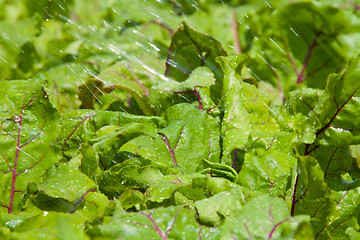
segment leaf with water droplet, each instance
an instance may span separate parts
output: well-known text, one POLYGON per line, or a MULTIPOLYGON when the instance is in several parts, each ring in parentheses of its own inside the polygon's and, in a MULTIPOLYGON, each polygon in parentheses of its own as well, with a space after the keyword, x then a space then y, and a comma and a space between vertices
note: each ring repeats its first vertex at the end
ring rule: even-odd
POLYGON ((218 41, 210 36, 198 32, 183 23, 177 30, 173 36, 171 44, 169 48, 168 56, 166 64, 166 70, 165 75, 171 77, 177 81, 185 81, 189 76, 192 71, 198 67, 203 66, 207 67, 212 70, 217 81, 211 90, 213 95, 213 100, 217 103, 220 98, 222 83, 222 73, 217 62, 214 60, 218 56, 226 56, 227 54, 218 41), (207 53, 204 56, 203 53, 207 53))
POLYGON ((148 210, 141 212, 125 214, 116 214, 116 217, 113 217, 110 222, 100 226, 101 231, 104 236, 119 237, 130 239, 137 239, 145 237, 148 239, 191 239, 195 236, 199 236, 217 239, 220 237, 220 233, 217 229, 213 229, 206 226, 200 226, 195 217, 195 210, 184 206, 171 206, 171 207, 148 210))
POLYGON ((124 144, 119 151, 137 152, 142 157, 169 166, 177 166, 185 173, 194 173, 202 158, 207 159, 212 162, 218 162, 220 153, 219 138, 219 118, 211 116, 204 111, 200 111, 192 105, 183 103, 175 105, 167 109, 165 113, 165 118, 168 124, 165 128, 160 128, 154 141, 151 136, 140 136, 124 144))
POLYGON ((240 210, 244 202, 244 197, 240 188, 235 188, 230 191, 225 191, 217 194, 213 196, 202 200, 195 203, 195 207, 199 216, 199 223, 209 226, 218 226, 221 224, 221 220, 225 218, 233 218, 236 211, 240 210))
POLYGON ((244 82, 239 74, 242 68, 247 64, 248 58, 244 55, 236 55, 227 57, 218 57, 217 60, 221 66, 224 72, 222 102, 224 112, 224 116, 221 125, 221 130, 223 142, 223 154, 221 162, 230 166, 234 165, 235 156, 233 154, 235 150, 244 150, 253 144, 251 139, 263 138, 266 136, 271 137, 280 130, 277 124, 270 114, 268 104, 269 100, 254 85, 244 82))
MULTIPOLYGON (((72 208, 76 205, 71 202, 75 202, 80 199, 87 191, 92 189, 96 189, 95 181, 93 181, 87 176, 81 172, 78 168, 80 157, 75 157, 65 164, 61 164, 54 175, 50 177, 44 182, 38 185, 38 189, 42 193, 35 197, 31 199, 38 207, 44 210, 56 210, 51 205, 51 201, 57 202, 62 201, 67 207, 70 212, 72 208), (42 198, 47 198, 47 204, 45 205, 42 198), (50 206, 50 209, 46 208, 50 206)), ((59 205, 57 210, 61 210, 60 209, 59 205)))
POLYGON ((314 236, 311 230, 308 216, 302 215, 290 218, 286 202, 279 198, 271 198, 268 196, 264 195, 256 198, 248 202, 239 210, 235 210, 232 218, 225 218, 224 223, 220 227, 222 234, 222 239, 227 239, 235 237, 239 239, 264 239, 281 238, 298 239, 300 237, 307 240, 314 239, 314 236))
POLYGON ((360 49, 353 44, 359 42, 360 36, 358 33, 360 26, 360 20, 349 11, 320 2, 295 2, 297 3, 287 4, 278 10, 271 13, 254 16, 251 20, 257 27, 257 32, 255 30, 253 44, 257 47, 252 48, 249 54, 253 60, 250 64, 252 71, 260 78, 271 82, 286 94, 297 85, 302 83, 308 87, 325 89, 327 76, 331 73, 340 71, 345 65, 346 59, 359 54, 358 50, 354 52, 354 49, 360 49))
POLYGON ((43 88, 44 83, 42 79, 29 79, 31 80, 7 81, 0 81, 2 87, 0 90, 0 117, 1 121, 0 146, 0 180, 1 204, 8 207, 9 213, 18 210, 18 204, 29 182, 40 183, 42 176, 50 166, 61 159, 58 146, 54 144, 58 128, 59 114, 52 106, 46 97, 46 93, 43 88))

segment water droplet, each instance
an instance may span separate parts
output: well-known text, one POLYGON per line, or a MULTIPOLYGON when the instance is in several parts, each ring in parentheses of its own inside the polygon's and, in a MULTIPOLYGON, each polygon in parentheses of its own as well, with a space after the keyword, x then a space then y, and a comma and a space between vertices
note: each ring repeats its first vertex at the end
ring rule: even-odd
POLYGON ((268 6, 269 8, 273 8, 272 7, 266 0, 265 2, 268 6))

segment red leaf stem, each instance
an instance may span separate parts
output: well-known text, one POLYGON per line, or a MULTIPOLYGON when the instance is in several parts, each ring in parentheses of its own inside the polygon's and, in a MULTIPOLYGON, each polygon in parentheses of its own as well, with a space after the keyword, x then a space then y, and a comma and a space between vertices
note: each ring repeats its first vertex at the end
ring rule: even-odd
POLYGON ((184 93, 190 93, 194 94, 197 98, 199 105, 199 110, 204 110, 203 107, 200 95, 198 91, 197 92, 196 87, 200 87, 198 86, 194 86, 194 90, 192 91, 171 91, 171 92, 179 94, 184 93))
POLYGON ((285 219, 281 221, 280 222, 275 224, 270 233, 268 237, 268 239, 271 239, 273 234, 278 226, 285 222, 289 220, 288 218, 286 219, 285 219))
MULTIPOLYGON (((17 173, 16 173, 20 150, 20 143, 22 127, 23 113, 24 115, 25 106, 24 101, 22 105, 20 115, 18 116, 19 118, 17 122, 18 124, 18 129, 16 141, 16 151, 15 155, 14 164, 13 168, 10 170, 12 174, 11 189, 10 198, 9 202, 8 213, 11 214, 13 210, 14 197, 15 193, 15 189, 17 173)), ((25 105, 27 106, 30 104, 25 105)))
POLYGON ((302 83, 305 79, 306 78, 305 73, 305 71, 308 65, 309 60, 310 60, 313 49, 315 48, 318 43, 317 40, 320 34, 321 33, 317 33, 314 38, 312 43, 309 47, 307 54, 305 58, 303 66, 300 72, 297 77, 297 84, 298 84, 302 83))
POLYGON ((247 222, 244 222, 244 226, 250 238, 250 240, 253 240, 253 237, 246 223, 247 222))
POLYGON ((295 181, 294 190, 292 198, 291 211, 291 216, 294 216, 295 206, 297 202, 296 199, 296 194, 297 188, 299 177, 299 173, 297 173, 296 179, 295 181))
POLYGON ((174 226, 176 219, 180 212, 183 208, 183 206, 181 206, 175 215, 170 227, 168 228, 165 234, 165 235, 167 239, 168 235, 174 226))
POLYGON ((141 214, 145 216, 150 220, 154 227, 153 229, 154 229, 161 238, 162 240, 166 240, 168 239, 166 235, 164 235, 164 234, 160 228, 152 217, 153 216, 151 216, 154 211, 153 209, 150 214, 147 214, 143 212, 138 212, 141 214))
POLYGON ((17 125, 17 136, 15 137, 11 135, 1 126, 2 130, 11 138, 15 139, 16 143, 16 149, 13 168, 10 164, 7 158, 0 152, 0 156, 4 159, 8 166, 9 170, 1 173, 11 173, 12 177, 11 178, 10 197, 8 206, 2 206, 7 208, 10 215, 13 211, 15 193, 22 191, 15 190, 16 184, 17 176, 30 170, 36 166, 40 162, 45 158, 46 152, 44 154, 37 162, 30 167, 18 173, 17 174, 19 159, 20 151, 21 151, 28 155, 28 154, 20 149, 32 142, 42 133, 46 123, 45 121, 39 132, 29 140, 22 144, 21 143, 21 137, 23 125, 24 113, 25 109, 32 104, 34 98, 31 98, 26 104, 25 101, 27 95, 25 94, 19 115, 14 113, 9 109, 16 117, 14 121, 17 125))
POLYGON ((2 123, 0 126, 1 128, 7 135, 15 140, 16 140, 16 137, 13 136, 3 128, 2 123))
POLYGON ((42 132, 45 126, 46 122, 45 120, 44 123, 39 132, 32 138, 20 146, 20 148, 24 147, 25 146, 31 142, 39 136, 42 132))
POLYGON ((77 201, 76 202, 73 208, 70 212, 70 213, 74 213, 76 208, 83 199, 91 192, 95 192, 97 190, 93 189, 89 189, 91 190, 88 190, 85 194, 81 196, 81 198, 77 201))
POLYGON ((66 139, 63 145, 61 150, 63 150, 66 144, 71 137, 76 131, 84 121, 85 121, 89 118, 95 115, 95 113, 89 115, 88 116, 81 120, 81 121, 74 129, 71 133, 66 139))
POLYGON ((162 140, 163 140, 166 146, 169 151, 173 162, 176 167, 178 166, 175 156, 174 152, 176 148, 177 147, 180 140, 181 136, 183 133, 185 126, 185 124, 184 124, 181 131, 179 138, 175 146, 173 147, 175 148, 171 148, 171 147, 166 136, 164 134, 160 133, 158 133, 161 137, 162 135, 162 140))
POLYGON ((176 160, 174 153, 175 147, 173 148, 171 148, 166 136, 164 134, 160 133, 157 133, 162 136, 162 140, 166 143, 165 144, 169 151, 173 162, 176 167, 178 166, 176 160))
POLYGON ((239 31, 237 21, 236 13, 237 12, 233 11, 231 24, 234 38, 235 47, 235 51, 236 53, 240 53, 242 52, 241 47, 239 36, 239 31))

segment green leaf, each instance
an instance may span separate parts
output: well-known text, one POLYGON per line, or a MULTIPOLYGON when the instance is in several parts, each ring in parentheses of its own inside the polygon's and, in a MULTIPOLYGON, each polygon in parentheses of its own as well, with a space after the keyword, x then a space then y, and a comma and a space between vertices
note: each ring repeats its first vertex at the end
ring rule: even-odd
POLYGON ((0 80, 7 79, 23 79, 33 77, 34 73, 39 69, 36 65, 40 60, 33 43, 34 38, 40 33, 41 23, 41 19, 39 15, 35 15, 32 17, 13 23, 6 21, 0 21, 0 27, 4 34, 0 39, 0 53, 1 57, 0 62, 0 80))
POLYGON ((222 144, 223 150, 222 163, 232 166, 238 171, 242 168, 237 162, 237 152, 245 149, 251 146, 251 136, 254 140, 259 137, 272 136, 279 131, 277 124, 271 116, 267 104, 268 101, 255 86, 244 82, 240 77, 239 73, 243 67, 247 62, 247 57, 244 55, 236 55, 228 57, 221 57, 217 58, 224 72, 222 102, 224 110, 224 114, 221 129, 223 143, 222 144))
POLYGON ((353 228, 348 228, 346 231, 346 235, 350 238, 348 239, 355 240, 360 237, 360 232, 353 228))
MULTIPOLYGON (((182 176, 178 177, 177 175, 167 175, 169 176, 165 176, 152 184, 149 187, 146 191, 146 196, 149 201, 157 203, 166 202, 167 200, 171 203, 175 202, 177 203, 179 199, 177 199, 178 195, 177 193, 179 189, 190 184, 192 179, 190 177, 186 176, 182 176)), ((184 198, 179 200, 188 202, 189 198, 188 200, 185 195, 180 194, 184 198)))
POLYGON ((181 82, 186 80, 191 72, 198 67, 203 66, 210 68, 214 73, 216 79, 218 80, 211 90, 214 94, 213 100, 217 102, 220 97, 222 85, 221 81, 222 73, 217 62, 214 60, 218 56, 226 56, 227 54, 218 41, 210 36, 198 32, 189 27, 184 22, 173 35, 171 44, 169 48, 168 57, 166 63, 166 70, 165 75, 173 78, 177 81, 181 82))
POLYGON ((121 146, 128 141, 142 134, 143 125, 139 123, 128 123, 130 124, 125 124, 120 127, 111 126, 105 126, 101 128, 97 131, 98 135, 100 131, 102 135, 105 127, 108 134, 91 139, 89 142, 93 145, 94 149, 99 155, 99 164, 103 170, 107 169, 116 163, 116 156, 121 146), (110 127, 110 131, 108 130, 110 127))
POLYGON ((1 96, 0 113, 1 124, 0 147, 1 158, 0 165, 0 183, 1 204, 6 207, 9 213, 13 211, 18 211, 18 207, 19 201, 29 182, 39 183, 42 179, 44 173, 50 166, 60 160, 59 147, 55 143, 58 126, 59 114, 51 105, 48 100, 47 96, 42 87, 43 81, 39 79, 32 79, 25 81, 0 81, 3 87, 0 91, 1 96))
POLYGON ((110 13, 107 11, 108 3, 104 2, 89 1, 79 0, 75 0, 72 7, 73 14, 76 14, 76 16, 79 22, 83 23, 85 25, 91 25, 93 26, 100 25, 99 19, 103 19, 108 20, 109 18, 110 13))
POLYGON ((330 188, 336 191, 343 191, 348 190, 359 187, 360 170, 356 164, 355 160, 352 156, 350 151, 348 147, 337 147, 321 146, 316 149, 310 153, 311 156, 317 159, 321 167, 324 174, 324 181, 328 184, 330 188))
POLYGON ((69 5, 74 1, 72 0, 68 1, 62 0, 54 0, 54 2, 50 3, 46 0, 40 0, 33 4, 31 2, 27 1, 22 1, 26 7, 29 15, 40 14, 42 18, 54 18, 58 20, 59 21, 65 21, 64 19, 65 17, 69 17, 69 5))
POLYGON ((242 2, 241 5, 235 4, 238 6, 229 6, 229 1, 224 1, 225 5, 216 0, 211 1, 207 0, 205 1, 198 1, 199 5, 199 9, 192 14, 186 17, 186 23, 197 31, 205 33, 217 39, 228 53, 239 53, 239 51, 246 52, 250 46, 251 42, 249 40, 249 29, 247 25, 249 15, 262 5, 266 4, 260 0, 254 5, 242 2), (239 41, 239 46, 237 46, 236 39, 235 35, 238 35, 239 41))
POLYGON ((180 0, 175 2, 171 2, 173 5, 174 9, 183 14, 184 14, 188 15, 194 13, 198 9, 199 5, 197 0, 180 0))
MULTIPOLYGON (((82 102, 81 108, 94 108, 95 100, 101 104, 102 104, 101 99, 99 96, 100 95, 112 92, 115 89, 119 89, 130 95, 134 99, 134 103, 138 105, 139 112, 134 111, 134 106, 128 103, 127 108, 123 102, 125 109, 119 109, 117 110, 129 111, 136 114, 143 113, 146 115, 154 115, 155 113, 152 106, 149 103, 148 99, 149 91, 144 85, 147 79, 140 79, 129 67, 126 62, 119 62, 105 69, 93 79, 88 80, 86 83, 80 86, 79 97, 82 102)), ((129 96, 126 97, 129 98, 124 101, 130 102, 129 96)))
POLYGON ((202 158, 204 158, 212 162, 218 162, 220 153, 219 138, 219 119, 215 118, 203 111, 198 110, 193 105, 183 103, 175 105, 165 111, 165 118, 167 122, 167 126, 159 130, 157 136, 140 136, 124 144, 119 151, 128 151, 150 160, 172 167, 178 167, 184 173, 194 173, 202 158))
POLYGON ((123 192, 119 198, 119 199, 124 210, 127 210, 133 207, 136 207, 138 210, 140 207, 144 202, 144 198, 143 194, 139 191, 135 190, 127 190, 123 192))
POLYGON ((222 177, 231 181, 235 182, 238 176, 238 175, 235 169, 227 165, 218 163, 213 163, 208 161, 204 159, 202 159, 202 161, 199 166, 197 170, 198 171, 202 172, 200 173, 208 174, 212 177, 222 177))
POLYGON ((77 202, 89 193, 89 191, 94 191, 96 187, 95 183, 87 176, 78 170, 79 158, 75 157, 69 162, 65 164, 61 164, 53 175, 46 179, 47 180, 38 186, 39 194, 34 198, 32 200, 36 206, 43 210, 51 211, 66 211, 73 212, 77 206, 80 202, 77 202), (65 207, 61 207, 62 204, 65 207), (55 208, 53 207, 58 206, 55 208))
MULTIPOLYGON (((58 111, 64 113, 73 110, 78 109, 81 103, 77 96, 78 86, 82 84, 81 80, 86 77, 86 73, 84 71, 84 66, 77 65, 73 64, 62 64, 51 68, 47 71, 41 73, 47 80, 46 89, 49 95, 49 99, 52 104, 58 111)), ((46 57, 50 58, 49 56, 46 57)))
POLYGON ((277 11, 273 11, 272 15, 262 15, 253 23, 259 30, 253 34, 257 37, 253 41, 256 47, 252 48, 251 56, 256 60, 252 62, 250 67, 260 79, 271 79, 272 83, 285 90, 286 93, 298 84, 302 83, 308 87, 319 88, 324 88, 328 74, 339 71, 344 65, 346 58, 359 55, 348 42, 358 42, 359 35, 354 33, 358 32, 359 26, 359 19, 355 15, 348 11, 318 2, 314 2, 304 1, 285 5, 277 11), (262 24, 258 21, 266 21, 268 24, 262 24))
POLYGON ((183 238, 190 239, 196 236, 204 237, 207 239, 218 239, 220 232, 204 226, 199 225, 195 218, 195 212, 193 209, 189 209, 184 206, 175 206, 177 207, 161 208, 154 210, 148 210, 143 212, 133 213, 117 216, 112 219, 109 224, 105 224, 100 227, 102 235, 106 237, 130 239, 137 239, 145 237, 148 239, 178 239, 183 238))
POLYGON ((98 165, 99 161, 98 156, 96 152, 92 146, 86 144, 82 144, 79 150, 81 154, 81 161, 80 170, 89 177, 93 180, 95 180, 95 176, 97 172, 98 173, 100 169, 98 165))
MULTIPOLYGON (((212 200, 206 201, 205 200, 219 194, 220 199, 223 194, 226 201, 234 201, 243 203, 245 198, 242 193, 242 188, 226 179, 222 178, 212 178, 214 177, 198 174, 193 174, 191 175, 170 175, 160 178, 149 187, 146 191, 146 196, 149 201, 147 205, 152 207, 151 203, 158 204, 161 206, 167 206, 172 205, 187 204, 191 206, 197 206, 197 202, 204 200, 204 202, 198 204, 202 209, 202 214, 207 214, 204 210, 207 204, 212 205, 210 204, 216 205, 218 201, 214 202, 217 197, 212 200)), ((212 213, 211 221, 206 220, 207 224, 214 225, 218 224, 218 215, 216 215, 216 210, 223 214, 224 210, 217 209, 222 207, 213 208, 215 209, 212 213)), ((200 218, 206 219, 207 217, 200 216, 200 218)))
POLYGON ((232 238, 241 239, 300 239, 299 236, 303 239, 314 239, 311 230, 307 227, 309 220, 309 216, 302 216, 290 217, 286 203, 282 200, 278 198, 270 198, 269 196, 263 195, 252 200, 245 204, 242 209, 236 212, 234 217, 225 220, 223 225, 220 228, 222 232, 222 236, 221 239, 228 239, 232 238))
POLYGON ((210 226, 219 226, 221 222, 226 218, 233 218, 236 211, 242 208, 244 196, 240 190, 235 188, 230 191, 221 192, 209 198, 204 199, 196 202, 195 207, 199 216, 199 223, 210 226))
MULTIPOLYGON (((320 125, 320 123, 316 113, 317 109, 317 105, 320 101, 325 91, 321 90, 308 88, 301 88, 303 89, 296 90, 289 93, 289 97, 287 101, 287 108, 289 115, 283 117, 287 120, 285 125, 281 124, 283 129, 290 132, 295 131, 300 141, 305 143, 310 144, 314 142, 316 138, 316 130, 320 125)), ((280 118, 281 115, 279 113, 278 120, 282 121, 280 118)))
POLYGON ((169 107, 175 104, 183 102, 192 102, 196 101, 198 106, 199 110, 204 110, 211 113, 215 116, 219 114, 219 110, 217 109, 215 104, 211 98, 211 88, 215 83, 216 81, 213 74, 210 69, 203 67, 199 67, 194 70, 190 75, 188 79, 182 82, 172 81, 162 81, 157 85, 152 87, 150 94, 150 101, 160 110, 165 110, 169 107))
POLYGON ((127 27, 143 23, 150 22, 157 19, 160 15, 162 19, 167 20, 171 23, 176 19, 172 13, 171 5, 167 2, 151 2, 139 0, 132 1, 126 0, 121 2, 113 2, 111 5, 112 10, 111 13, 112 16, 116 25, 122 27, 127 26, 127 27), (139 11, 139 9, 145 9, 148 11, 139 11))
POLYGON ((110 198, 119 197, 124 191, 128 189, 141 190, 145 190, 153 183, 159 179, 163 176, 175 173, 176 171, 169 167, 147 160, 143 159, 133 158, 125 161, 112 167, 108 170, 96 176, 97 183, 101 192, 108 196, 110 198))
MULTIPOLYGON (((345 191, 333 192, 335 196, 335 200, 337 204, 337 208, 339 212, 338 218, 333 218, 331 223, 319 234, 319 238, 325 238, 330 235, 335 239, 349 239, 343 234, 352 235, 348 233, 351 232, 350 228, 359 226, 359 222, 358 218, 359 214, 359 206, 353 203, 359 202, 359 188, 351 190, 345 191)), ((356 232, 352 231, 352 234, 356 236, 356 232)))
POLYGON ((85 237, 84 232, 81 231, 81 229, 77 229, 64 217, 58 217, 57 220, 57 232, 59 235, 59 237, 57 237, 61 240, 78 239, 90 239, 87 237, 85 237))
POLYGON ((132 115, 124 113, 118 112, 98 111, 80 110, 66 113, 62 115, 62 130, 58 137, 65 155, 71 157, 75 156, 79 147, 82 143, 87 143, 94 147, 94 149, 99 157, 99 167, 106 168, 105 169, 117 162, 118 151, 122 144, 131 139, 139 135, 143 135, 156 136, 156 129, 164 125, 164 119, 153 116, 149 117, 132 115))
POLYGON ((38 190, 42 191, 52 197, 57 198, 63 198, 72 201, 74 201, 81 197, 87 191, 95 188, 94 182, 88 177, 82 173, 78 169, 79 160, 75 157, 66 164, 61 164, 54 175, 50 177, 43 183, 38 186, 38 190))
POLYGON ((360 161, 359 115, 360 21, 357 2, 320 0, 316 1, 256 0, 198 0, 156 1, 134 0, 111 1, 83 0, 41 0, 34 3, 28 0, 0 1, 0 97, 0 239, 320 239, 359 239, 360 161))
MULTIPOLYGON (((197 201, 209 198, 210 197, 222 192, 234 190, 237 196, 241 196, 242 192, 241 187, 223 178, 213 178, 209 176, 198 175, 194 175, 191 179, 188 184, 179 188, 179 192, 185 196, 189 199, 193 201, 197 201)), ((243 199, 238 198, 237 200, 243 202, 243 199)))
POLYGON ((328 186, 324 181, 324 175, 317 160, 309 156, 299 157, 299 165, 298 172, 295 183, 291 207, 291 215, 310 215, 314 234, 319 234, 329 223, 334 216, 338 216, 336 209, 336 203, 331 195, 331 192, 328 186))
POLYGON ((321 127, 317 130, 316 135, 319 139, 319 143, 323 145, 341 146, 348 145, 359 144, 360 140, 358 127, 359 123, 359 114, 358 107, 359 109, 360 84, 357 80, 360 75, 360 57, 355 58, 351 58, 345 71, 341 74, 334 74, 329 76, 326 88, 326 93, 324 93, 321 104, 328 103, 323 106, 322 112, 319 112, 318 117, 321 123, 321 127))
POLYGON ((294 134, 280 133, 275 135, 264 152, 255 154, 254 155, 247 153, 242 167, 238 174, 238 178, 236 182, 245 188, 247 193, 246 196, 248 200, 259 193, 268 194, 271 196, 286 196, 289 190, 292 176, 292 171, 296 166, 297 161, 296 160, 292 153, 292 146, 296 140, 294 134))
POLYGON ((8 235, 8 239, 72 239, 68 237, 76 237, 76 239, 89 239, 81 229, 85 224, 84 219, 75 215, 69 214, 50 212, 44 212, 43 214, 32 217, 27 219, 18 226, 17 226, 13 232, 8 235), (38 226, 35 229, 34 226, 38 226))

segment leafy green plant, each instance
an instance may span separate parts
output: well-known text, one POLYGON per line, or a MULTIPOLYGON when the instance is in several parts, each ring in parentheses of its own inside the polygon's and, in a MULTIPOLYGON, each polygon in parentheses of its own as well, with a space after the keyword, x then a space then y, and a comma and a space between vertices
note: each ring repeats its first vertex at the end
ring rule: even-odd
POLYGON ((256 1, 141 1, 41 1, 34 5, 25 0, 1 2, 0 25, 4 32, 0 38, 0 203, 0 239, 291 239, 359 239, 360 165, 360 110, 359 3, 343 1, 256 1))

